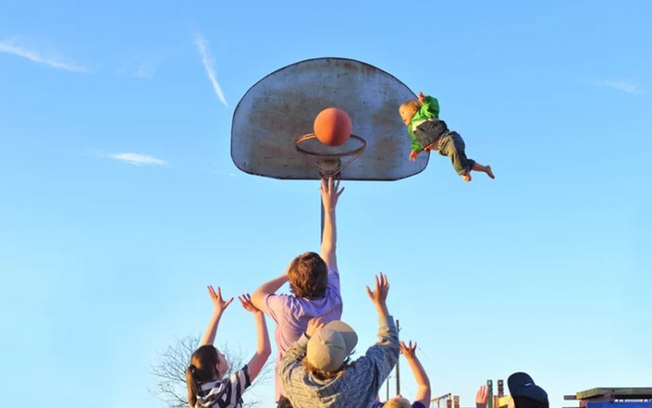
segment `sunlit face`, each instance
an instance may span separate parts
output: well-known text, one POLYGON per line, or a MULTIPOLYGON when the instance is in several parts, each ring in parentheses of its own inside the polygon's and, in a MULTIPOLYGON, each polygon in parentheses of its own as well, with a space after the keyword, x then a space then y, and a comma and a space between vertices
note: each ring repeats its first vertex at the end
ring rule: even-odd
POLYGON ((230 367, 228 361, 227 361, 225 356, 219 351, 217 351, 218 363, 217 361, 216 367, 217 371, 223 375, 225 375, 228 371, 230 367))
POLYGON ((414 108, 408 107, 402 107, 399 109, 399 113, 405 125, 408 125, 416 112, 414 108))

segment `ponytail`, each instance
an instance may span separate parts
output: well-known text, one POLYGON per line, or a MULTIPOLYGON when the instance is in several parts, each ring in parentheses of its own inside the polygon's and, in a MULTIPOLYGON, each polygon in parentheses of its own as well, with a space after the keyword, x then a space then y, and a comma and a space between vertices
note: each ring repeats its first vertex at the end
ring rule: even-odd
POLYGON ((191 407, 195 407, 197 400, 197 392, 199 387, 195 378, 196 367, 192 364, 186 369, 186 380, 188 392, 188 401, 191 407))
POLYGON ((212 380, 218 378, 219 374, 216 370, 216 365, 218 362, 218 356, 216 348, 211 345, 203 345, 192 354, 190 364, 186 369, 186 380, 188 391, 188 401, 191 407, 195 407, 201 384, 212 380))

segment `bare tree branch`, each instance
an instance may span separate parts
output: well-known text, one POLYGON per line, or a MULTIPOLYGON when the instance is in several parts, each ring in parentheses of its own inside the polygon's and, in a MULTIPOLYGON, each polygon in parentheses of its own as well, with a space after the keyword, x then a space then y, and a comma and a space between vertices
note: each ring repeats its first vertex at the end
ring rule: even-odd
MULTIPOLYGON (((174 343, 158 354, 156 359, 152 366, 152 374, 155 378, 156 393, 163 402, 170 408, 188 408, 185 371, 189 364, 191 355, 198 347, 201 336, 197 334, 175 339, 174 343)), ((242 350, 239 346, 235 349, 226 344, 218 347, 226 357, 230 367, 225 376, 230 375, 244 366, 247 361, 242 350)), ((269 381, 272 361, 268 361, 252 384, 251 388, 258 384, 263 384, 269 381)), ((247 392, 243 396, 243 407, 252 408, 259 406, 262 402, 256 399, 251 400, 247 398, 247 392)))

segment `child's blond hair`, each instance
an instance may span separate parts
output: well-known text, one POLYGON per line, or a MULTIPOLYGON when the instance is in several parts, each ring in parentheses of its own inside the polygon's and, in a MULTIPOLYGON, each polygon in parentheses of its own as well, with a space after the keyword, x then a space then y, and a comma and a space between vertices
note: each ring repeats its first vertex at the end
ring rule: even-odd
POLYGON ((423 103, 418 99, 413 99, 407 101, 403 103, 399 106, 399 111, 402 110, 412 110, 413 112, 417 112, 423 105, 423 103))
POLYGON ((389 400, 381 407, 384 408, 411 408, 411 403, 410 405, 409 401, 404 398, 393 398, 389 400))

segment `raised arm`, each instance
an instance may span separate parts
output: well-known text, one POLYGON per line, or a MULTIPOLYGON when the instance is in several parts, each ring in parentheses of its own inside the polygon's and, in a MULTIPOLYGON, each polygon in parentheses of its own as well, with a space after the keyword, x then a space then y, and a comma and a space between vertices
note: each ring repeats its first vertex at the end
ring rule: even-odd
POLYGON ((380 379, 383 380, 388 376, 398 360, 400 349, 397 330, 393 319, 388 311, 386 300, 389 288, 389 284, 386 275, 380 273, 375 279, 375 288, 373 292, 367 285, 366 290, 376 309, 378 316, 379 325, 378 334, 378 342, 373 346, 368 349, 364 357, 358 360, 356 364, 363 370, 375 370, 378 374, 380 379))
POLYGON ((321 180, 321 193, 324 212, 324 222, 321 247, 321 255, 328 267, 337 268, 336 249, 336 208, 339 196, 344 192, 344 188, 339 189, 340 181, 338 180, 334 182, 332 177, 321 180))
POLYGON ((417 342, 413 343, 410 340, 407 345, 401 341, 400 344, 402 353, 405 357, 415 378, 417 385, 417 389, 415 401, 421 402, 426 407, 430 405, 431 391, 429 379, 420 361, 416 355, 417 342))
POLYGON ((373 292, 368 285, 366 288, 367 293, 375 307, 378 314, 379 318, 386 320, 390 318, 386 303, 387 296, 389 289, 389 283, 386 275, 381 272, 378 276, 375 277, 375 288, 373 292))
POLYGON ((212 345, 214 342, 217 329, 220 320, 223 313, 233 300, 233 297, 226 301, 225 302, 222 296, 220 287, 218 287, 218 291, 216 293, 213 287, 209 285, 208 287, 208 291, 214 305, 214 310, 206 330, 201 340, 200 345, 212 345))
POLYGON ((245 310, 252 312, 255 318, 257 330, 257 343, 256 352, 248 363, 250 378, 252 382, 260 372, 271 353, 271 349, 268 332, 264 315, 260 309, 256 308, 252 302, 249 294, 244 294, 238 297, 242 305, 245 310))
POLYGON ((437 119, 439 118, 440 107, 437 98, 433 97, 429 95, 425 95, 421 92, 419 92, 419 99, 423 105, 422 109, 424 109, 433 117, 437 119))
POLYGON ((251 295, 251 301, 256 308, 262 311, 266 311, 265 299, 267 295, 273 294, 285 284, 288 280, 287 269, 284 274, 278 277, 264 283, 251 295))

